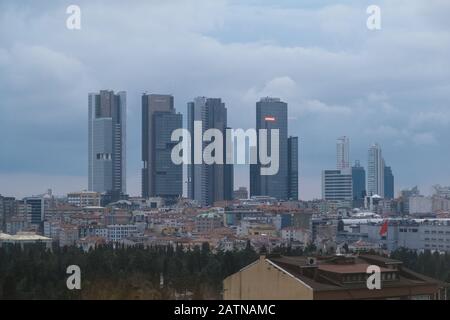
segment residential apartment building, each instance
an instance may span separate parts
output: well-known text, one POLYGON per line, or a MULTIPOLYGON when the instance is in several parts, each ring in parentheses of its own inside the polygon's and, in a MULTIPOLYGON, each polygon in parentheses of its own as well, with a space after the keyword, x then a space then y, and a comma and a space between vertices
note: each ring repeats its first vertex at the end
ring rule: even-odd
POLYGON ((88 191, 83 191, 79 192, 72 192, 67 194, 67 202, 72 205, 79 207, 89 207, 100 206, 101 196, 102 195, 98 192, 88 191))

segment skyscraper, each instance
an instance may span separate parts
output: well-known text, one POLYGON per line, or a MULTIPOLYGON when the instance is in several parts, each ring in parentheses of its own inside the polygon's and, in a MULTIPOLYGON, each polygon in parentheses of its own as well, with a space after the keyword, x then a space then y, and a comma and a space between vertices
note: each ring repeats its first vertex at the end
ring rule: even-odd
POLYGON ((324 170, 322 173, 322 199, 329 201, 347 201, 350 206, 353 197, 352 194, 352 175, 350 169, 345 169, 341 170, 324 170))
POLYGON ((88 147, 88 187, 90 191, 103 192, 115 195, 126 194, 126 92, 120 92, 116 94, 112 91, 102 90, 98 93, 90 93, 88 97, 89 105, 89 130, 88 134, 89 138, 88 147))
POLYGON ((35 197, 28 197, 23 199, 26 206, 29 206, 28 217, 28 222, 32 224, 37 225, 42 228, 42 222, 44 221, 45 215, 45 202, 43 197, 41 196, 37 196, 35 197))
POLYGON ((349 138, 345 136, 337 138, 337 142, 336 145, 337 149, 336 156, 337 156, 336 163, 336 168, 339 170, 346 169, 350 167, 349 145, 349 138))
POLYGON ((392 172, 392 170, 390 166, 385 166, 384 169, 384 198, 389 199, 394 199, 394 176, 392 172))
POLYGON ((366 175, 364 167, 361 166, 359 161, 356 161, 354 166, 352 168, 352 177, 353 203, 353 207, 358 208, 362 207, 364 204, 364 198, 366 195, 366 175))
POLYGON ((298 137, 289 136, 288 141, 288 198, 294 200, 298 200, 298 176, 299 178, 298 171, 298 137))
POLYGON ((384 197, 384 172, 385 166, 381 148, 378 144, 374 144, 369 148, 368 155, 368 166, 367 189, 368 196, 379 195, 380 197, 384 197))
POLYGON ((192 140, 194 140, 194 122, 201 121, 203 135, 206 130, 215 128, 221 131, 224 138, 223 145, 223 164, 207 164, 203 162, 202 164, 194 164, 195 152, 202 152, 209 143, 203 142, 201 150, 192 143, 191 146, 191 163, 188 167, 188 197, 197 201, 200 205, 205 206, 212 205, 215 201, 232 200, 233 190, 233 164, 225 164, 226 154, 225 150, 226 146, 227 110, 220 98, 216 98, 196 97, 194 101, 188 103, 188 131, 190 132, 192 140))
POLYGON ((183 182, 182 179, 182 165, 177 165, 172 162, 171 157, 171 153, 174 146, 177 142, 171 142, 171 136, 172 132, 177 129, 182 128, 182 115, 175 112, 173 96, 169 95, 147 94, 142 94, 142 159, 143 163, 142 176, 142 195, 144 198, 153 197, 176 198, 182 195, 183 182))
POLYGON ((270 196, 281 200, 289 198, 288 159, 288 142, 287 103, 283 102, 278 98, 265 97, 256 103, 256 125, 258 144, 258 163, 250 165, 250 196, 270 196), (271 175, 260 175, 260 169, 261 167, 259 159, 259 141, 260 129, 267 129, 267 149, 271 154, 270 147, 271 143, 270 138, 272 129, 279 129, 279 168, 278 173, 271 175))
POLYGON ((13 216, 16 211, 16 201, 14 197, 5 197, 0 194, 0 228, 4 233, 6 230, 6 224, 7 220, 13 216))

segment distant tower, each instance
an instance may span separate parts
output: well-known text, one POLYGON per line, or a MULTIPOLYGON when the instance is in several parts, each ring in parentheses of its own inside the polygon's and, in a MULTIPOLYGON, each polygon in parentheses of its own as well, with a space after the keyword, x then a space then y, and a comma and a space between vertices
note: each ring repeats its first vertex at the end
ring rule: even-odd
MULTIPOLYGON (((211 206, 215 201, 232 200, 233 194, 233 166, 232 164, 194 164, 194 156, 196 149, 195 143, 191 143, 191 163, 188 167, 188 197, 197 201, 201 206, 211 206)), ((221 131, 224 139, 223 144, 224 149, 223 151, 224 163, 226 158, 226 149, 227 110, 224 104, 220 98, 215 98, 197 97, 193 101, 188 103, 188 130, 191 135, 191 139, 194 140, 194 122, 201 121, 202 125, 202 135, 206 130, 214 128, 221 131)), ((200 152, 210 143, 203 142, 200 152)))
POLYGON ((352 168, 352 173, 353 203, 353 207, 358 208, 363 207, 364 203, 364 199, 366 195, 366 173, 364 167, 361 166, 359 161, 356 161, 354 166, 352 168))
POLYGON ((384 198, 389 199, 394 199, 395 196, 394 191, 394 176, 392 170, 390 166, 385 166, 384 169, 384 198))
POLYGON ((88 97, 89 111, 88 138, 89 136, 88 149, 88 187, 90 191, 105 192, 115 194, 126 194, 126 92, 120 92, 116 94, 112 91, 102 90, 98 93, 90 93, 88 97))
POLYGON ((337 142, 336 144, 337 150, 336 157, 337 155, 336 164, 338 170, 346 169, 350 168, 349 144, 349 138, 345 136, 337 138, 337 142))
POLYGON ((298 171, 298 165, 299 160, 298 153, 298 137, 292 136, 288 138, 288 198, 292 200, 298 200, 299 196, 298 193, 298 180, 299 176, 298 171))
POLYGON ((381 148, 378 144, 374 144, 369 148, 368 155, 368 165, 367 188, 367 192, 369 196, 378 195, 383 198, 384 196, 384 175, 385 165, 384 160, 382 156, 382 152, 381 148))
POLYGON ((258 149, 259 147, 259 129, 266 129, 268 138, 268 150, 270 150, 270 138, 272 129, 279 129, 279 168, 278 173, 271 175, 261 175, 260 172, 261 165, 259 163, 250 165, 250 196, 270 196, 282 200, 289 199, 288 158, 288 130, 287 111, 288 105, 277 98, 266 97, 256 103, 256 125, 258 141, 258 149))
POLYGON ((182 165, 176 165, 171 160, 171 153, 173 148, 177 142, 171 142, 171 135, 174 130, 182 128, 182 115, 176 112, 174 106, 174 99, 172 95, 149 94, 142 94, 142 159, 143 163, 142 176, 142 196, 145 198, 154 197, 175 198, 182 195, 183 182, 182 179, 182 165))

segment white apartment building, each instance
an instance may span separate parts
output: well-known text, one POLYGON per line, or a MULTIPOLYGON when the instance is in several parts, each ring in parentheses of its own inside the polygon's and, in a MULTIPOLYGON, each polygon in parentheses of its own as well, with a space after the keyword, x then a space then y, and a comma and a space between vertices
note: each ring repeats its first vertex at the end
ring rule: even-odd
POLYGON ((44 221, 44 236, 47 237, 54 239, 58 239, 59 237, 61 227, 61 223, 58 221, 44 221))
POLYGON ((302 228, 288 227, 281 230, 281 235, 282 239, 288 242, 301 242, 305 244, 309 243, 311 240, 311 233, 309 230, 302 228))
POLYGON ((409 198, 409 212, 411 215, 424 214, 428 214, 433 212, 433 201, 431 197, 418 196, 414 196, 409 198))
POLYGON ((442 212, 446 212, 450 211, 450 199, 435 196, 431 197, 419 196, 409 197, 409 213, 414 215, 415 214, 426 214, 442 212))
POLYGON ((383 244, 388 250, 394 250, 403 247, 415 250, 424 250, 428 249, 433 251, 450 252, 450 219, 415 219, 411 220, 390 220, 387 233, 383 238, 379 233, 381 227, 381 223, 372 223, 367 225, 368 242, 383 244))
POLYGON ((75 244, 78 239, 79 241, 79 231, 77 226, 73 225, 62 225, 59 231, 59 243, 60 247, 66 246, 70 246, 75 244))
POLYGON ((87 191, 83 191, 79 192, 75 192, 69 193, 67 195, 67 200, 69 204, 79 207, 91 207, 100 206, 101 195, 97 192, 87 191))
POLYGON ((138 233, 138 226, 134 224, 117 224, 113 225, 109 225, 107 226, 108 234, 108 241, 117 242, 128 237, 139 234, 138 233))

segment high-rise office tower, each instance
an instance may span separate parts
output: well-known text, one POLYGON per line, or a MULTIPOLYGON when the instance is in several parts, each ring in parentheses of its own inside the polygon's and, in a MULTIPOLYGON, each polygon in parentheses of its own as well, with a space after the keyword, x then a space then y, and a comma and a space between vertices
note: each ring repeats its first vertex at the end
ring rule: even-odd
POLYGON ((382 156, 382 152, 381 148, 378 144, 374 144, 369 148, 368 155, 368 165, 367 188, 367 192, 369 196, 378 195, 381 197, 384 197, 384 173, 385 165, 384 160, 382 156))
MULTIPOLYGON (((196 200, 201 206, 211 206, 215 201, 232 200, 233 192, 233 164, 226 164, 226 153, 225 149, 227 144, 226 138, 227 120, 227 110, 220 98, 215 98, 197 97, 193 101, 188 103, 188 119, 187 123, 191 138, 194 142, 194 122, 201 122, 202 135, 209 129, 217 129, 221 131, 224 139, 223 144, 223 164, 207 164, 203 160, 201 164, 194 164, 195 152, 202 152, 210 142, 202 142, 201 148, 193 143, 191 145, 191 164, 188 165, 188 198, 196 200)), ((204 158, 199 153, 197 157, 204 158)))
POLYGON ((354 166, 352 168, 352 181, 353 207, 358 208, 363 207, 364 203, 364 199, 366 195, 366 175, 364 167, 361 166, 359 161, 356 161, 354 166))
MULTIPOLYGON (((89 191, 103 192, 115 195, 126 194, 126 92, 120 92, 116 94, 112 91, 102 90, 98 93, 90 93, 88 98, 89 100, 89 130, 88 134, 89 138, 88 162, 88 185, 89 191)), ((117 196, 112 197, 114 200, 117 196)))
POLYGON ((256 125, 258 144, 257 143, 258 163, 250 165, 250 196, 270 196, 281 200, 289 198, 288 175, 288 140, 287 103, 283 102, 278 98, 265 97, 256 103, 256 125), (272 129, 279 129, 279 169, 277 173, 273 175, 262 175, 260 170, 261 166, 259 159, 259 141, 260 129, 267 129, 267 146, 268 154, 271 154, 270 148, 271 144, 270 138, 272 129))
POLYGON ((384 198, 389 199, 394 199, 394 176, 392 172, 392 170, 390 166, 385 166, 384 169, 384 198))
POLYGON ((294 200, 298 200, 298 176, 299 178, 298 171, 298 137, 289 136, 288 141, 288 198, 294 200))
POLYGON ((1 195, 0 196, 0 229, 4 232, 6 232, 6 222, 15 214, 16 210, 16 201, 14 197, 5 197, 1 195))
POLYGON ((324 170, 322 173, 322 199, 329 201, 346 201, 351 202, 353 197, 352 192, 352 174, 350 169, 344 169, 342 170, 324 170))
POLYGON ((175 198, 182 195, 183 184, 182 177, 183 176, 182 165, 175 165, 171 159, 171 153, 173 148, 178 142, 171 142, 171 135, 174 130, 182 128, 182 115, 175 112, 173 96, 169 95, 149 94, 142 94, 142 159, 143 163, 142 176, 142 196, 145 198, 154 197, 175 198))
POLYGON ((38 197, 28 197, 23 199, 26 206, 28 206, 28 213, 27 211, 28 216, 27 218, 29 223, 31 224, 38 225, 41 227, 45 217, 45 201, 44 197, 40 196, 36 196, 38 197))
POLYGON ((337 150, 336 157, 337 155, 336 164, 337 164, 336 168, 339 170, 346 169, 350 167, 349 145, 349 138, 345 136, 341 137, 339 137, 336 144, 337 150))

